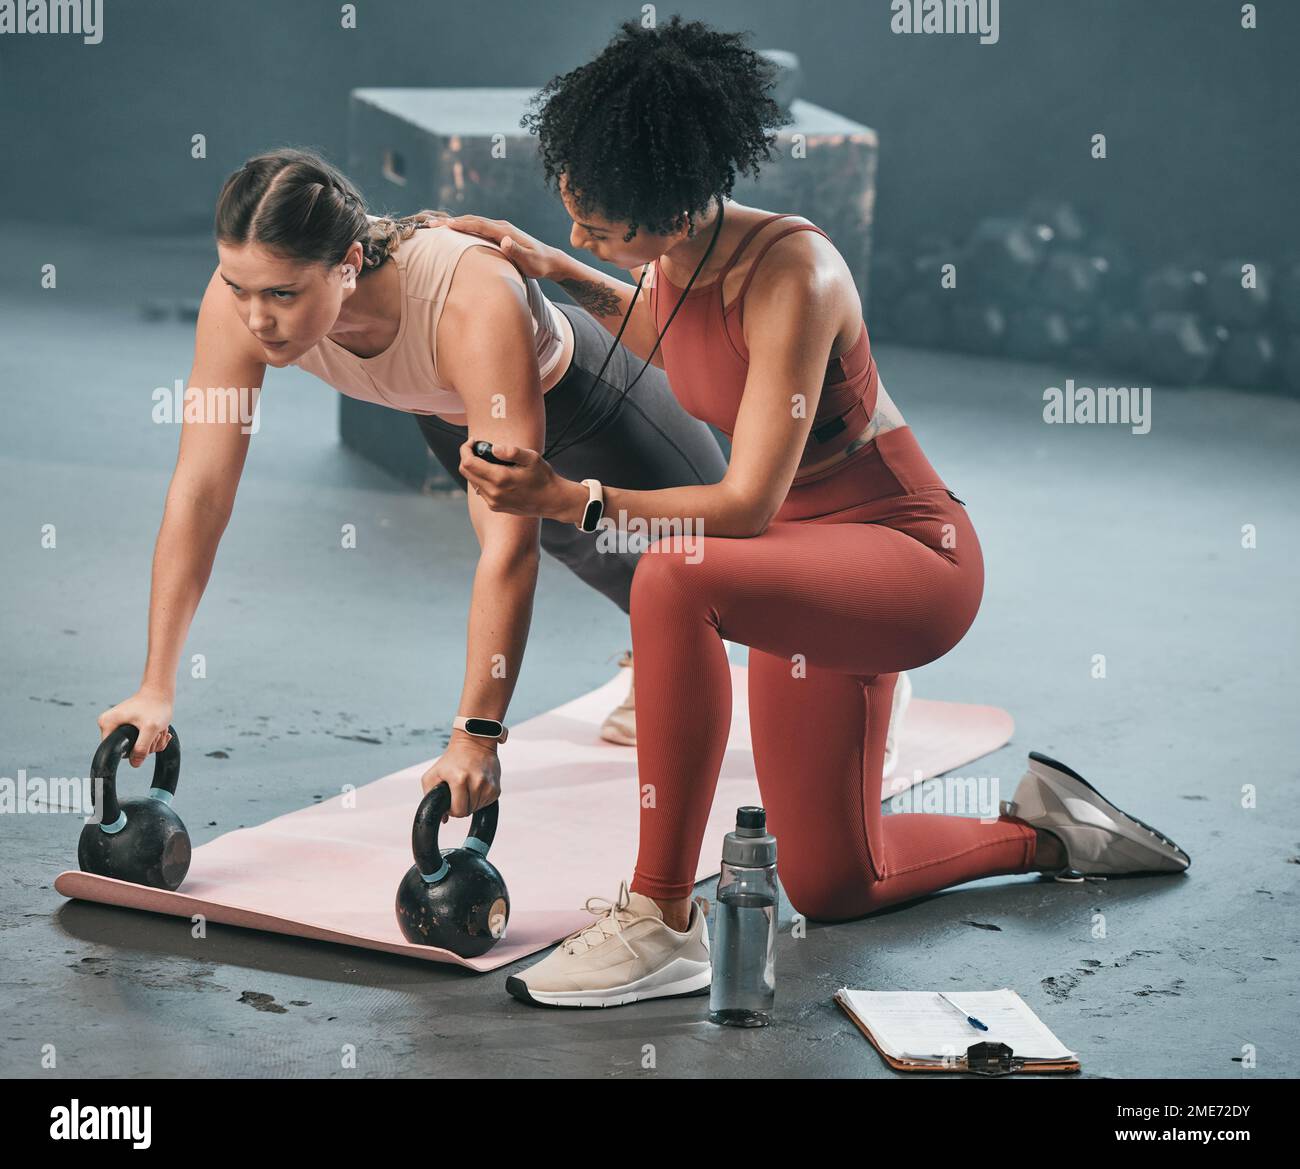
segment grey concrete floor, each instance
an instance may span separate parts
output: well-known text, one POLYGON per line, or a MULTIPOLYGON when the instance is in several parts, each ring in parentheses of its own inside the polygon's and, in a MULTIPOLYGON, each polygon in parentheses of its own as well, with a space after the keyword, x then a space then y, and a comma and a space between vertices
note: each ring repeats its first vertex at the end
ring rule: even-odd
MULTIPOLYGON (((1114 426, 1045 426, 1040 415, 1045 385, 1124 381, 1124 371, 1053 369, 880 347, 881 374, 935 466, 968 505, 984 546, 989 580, 979 620, 955 651, 912 675, 919 696, 1002 705, 1017 719, 1013 742, 963 772, 999 778, 1008 799, 1030 748, 1064 759, 1129 811, 1166 831, 1194 857, 1188 874, 1069 885, 1027 875, 980 880, 849 924, 811 925, 800 940, 783 905, 777 952, 779 1022, 750 1033, 710 1026, 702 998, 575 1013, 526 1008, 504 993, 506 970, 481 976, 350 948, 216 926, 196 941, 187 921, 64 901, 51 880, 75 862, 76 815, 0 815, 8 894, 0 908, 4 1034, 0 1073, 9 1076, 700 1076, 892 1077, 830 997, 837 987, 1016 989, 1081 1057, 1085 1076, 1271 1077, 1298 1074, 1296 969, 1300 823, 1296 808, 1297 460, 1300 402, 1212 389, 1156 389, 1149 435, 1114 426), (1240 547, 1243 524, 1259 532, 1256 550, 1240 547), (1107 678, 1091 677, 1093 654, 1106 655, 1107 678), (355 1044, 356 1070, 341 1068, 340 1050, 355 1044)), ((197 844, 437 754, 458 694, 474 541, 460 498, 413 495, 338 445, 335 392, 299 371, 272 371, 235 512, 185 651, 207 655, 207 678, 180 680, 174 718, 188 750, 180 805, 197 844), (359 525, 359 549, 343 559, 337 533, 345 521, 359 525)), ((136 304, 149 296, 199 295, 213 262, 210 243, 35 232, 11 225, 0 232, 7 259, 0 297, 0 474, 3 480, 3 776, 83 774, 98 739, 97 714, 135 691, 144 658, 151 554, 178 434, 150 422, 151 390, 188 376, 193 326, 141 321, 136 304), (58 289, 38 287, 44 263, 57 264, 58 289), (42 525, 56 525, 57 548, 41 548, 42 525)), ((516 723, 607 680, 629 639, 623 616, 550 561, 544 562, 526 665, 510 713, 516 723)))

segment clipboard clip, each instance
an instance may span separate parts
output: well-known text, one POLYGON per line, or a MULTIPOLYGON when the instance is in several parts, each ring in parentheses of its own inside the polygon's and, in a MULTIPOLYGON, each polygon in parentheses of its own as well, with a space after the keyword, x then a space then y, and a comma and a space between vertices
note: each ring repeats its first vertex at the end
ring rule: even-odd
POLYGON ((1024 1058, 1014 1056, 1013 1049, 1005 1043, 997 1042, 984 1041, 971 1045, 966 1051, 965 1070, 972 1073, 993 1076, 1008 1075, 1020 1070, 1024 1065, 1024 1058))

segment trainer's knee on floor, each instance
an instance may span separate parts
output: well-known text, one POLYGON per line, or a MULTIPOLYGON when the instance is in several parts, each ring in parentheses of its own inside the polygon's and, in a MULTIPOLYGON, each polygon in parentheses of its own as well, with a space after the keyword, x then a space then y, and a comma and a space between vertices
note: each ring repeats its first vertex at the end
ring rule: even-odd
POLYGON ((878 883, 870 873, 864 873, 854 888, 850 889, 832 887, 814 873, 804 875, 780 872, 781 885, 793 910, 810 921, 833 922, 851 920, 867 914, 880 907, 875 894, 878 883))

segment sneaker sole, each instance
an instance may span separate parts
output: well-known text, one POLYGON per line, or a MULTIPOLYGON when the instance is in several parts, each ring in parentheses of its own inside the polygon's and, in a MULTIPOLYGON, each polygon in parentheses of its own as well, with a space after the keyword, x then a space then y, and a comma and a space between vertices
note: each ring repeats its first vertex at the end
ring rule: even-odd
MULTIPOLYGON (((1028 752, 1031 761, 1041 764, 1081 785, 1094 795, 1100 803, 1117 817, 1117 826, 1122 829, 1131 824, 1157 841, 1167 852, 1156 847, 1139 833, 1131 830, 1122 833, 1124 839, 1145 849, 1164 859, 1168 859, 1171 851, 1182 861, 1181 869, 1157 868, 1143 868, 1108 871, 1100 875, 1116 876, 1184 871, 1191 865, 1190 856, 1165 834, 1119 808, 1083 777, 1063 763, 1036 751, 1028 752)), ((1057 778, 1031 768, 1040 783, 1044 784, 1059 798, 1069 795, 1057 778)), ((1063 872, 1068 873, 1072 870, 1068 864, 1063 872)))
POLYGON ((559 991, 543 991, 529 988, 523 976, 509 976, 506 981, 506 991, 521 1001, 540 1006, 601 1008, 624 1005, 643 1000, 659 998, 692 997, 707 993, 711 986, 711 965, 705 964, 702 970, 699 962, 678 958, 662 970, 654 972, 635 982, 599 990, 559 991), (667 975, 669 981, 655 984, 667 975))

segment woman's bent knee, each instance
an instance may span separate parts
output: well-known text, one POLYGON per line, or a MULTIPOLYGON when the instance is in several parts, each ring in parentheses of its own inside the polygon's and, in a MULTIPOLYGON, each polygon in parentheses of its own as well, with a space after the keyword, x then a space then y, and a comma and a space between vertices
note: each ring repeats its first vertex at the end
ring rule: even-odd
POLYGON ((653 542, 639 557, 633 577, 632 588, 633 604, 641 596, 643 605, 677 601, 689 594, 692 581, 692 572, 698 569, 698 564, 692 564, 690 555, 683 548, 673 549, 665 542, 663 546, 653 542))

